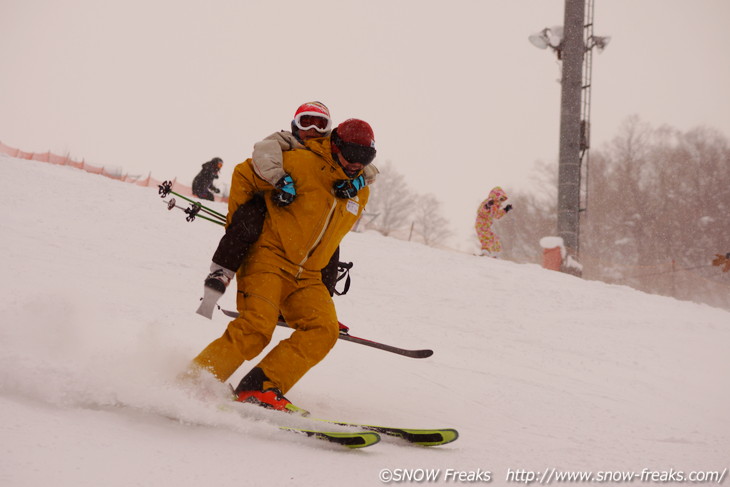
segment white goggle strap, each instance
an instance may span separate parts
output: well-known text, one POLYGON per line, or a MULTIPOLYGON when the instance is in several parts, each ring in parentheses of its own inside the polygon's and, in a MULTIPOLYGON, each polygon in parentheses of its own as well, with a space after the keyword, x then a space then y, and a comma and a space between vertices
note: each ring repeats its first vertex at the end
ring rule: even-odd
POLYGON ((331 127, 331 119, 318 112, 302 112, 295 117, 294 122, 297 128, 301 130, 307 130, 313 128, 320 133, 325 133, 330 131, 331 127), (311 125, 306 127, 302 126, 300 121, 302 116, 312 116, 325 119, 327 120, 327 125, 323 130, 315 125, 311 125))

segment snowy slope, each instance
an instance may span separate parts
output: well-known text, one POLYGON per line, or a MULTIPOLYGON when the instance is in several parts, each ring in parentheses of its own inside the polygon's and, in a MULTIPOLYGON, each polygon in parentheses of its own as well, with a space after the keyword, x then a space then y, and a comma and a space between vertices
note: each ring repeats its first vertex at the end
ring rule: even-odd
MULTIPOLYGON (((222 229, 202 220, 187 224, 181 212, 169 213, 154 190, 125 184, 69 168, 0 157, 4 210, 0 225, 0 486, 161 486, 237 485, 356 486, 380 485, 381 469, 412 468, 492 472, 493 485, 505 485, 509 469, 616 470, 724 470, 730 462, 730 381, 730 312, 547 271, 540 268, 434 249, 369 233, 349 235, 342 244, 342 259, 354 262, 351 293, 335 299, 341 320, 357 335, 411 348, 434 348, 433 357, 416 361, 343 341, 287 395, 292 401, 322 417, 413 427, 456 427, 462 438, 450 445, 432 449, 408 447, 389 441, 363 451, 350 451, 276 430, 265 412, 253 411, 249 420, 219 408, 215 400, 201 400, 175 384, 175 378, 193 356, 222 332, 228 320, 218 313, 211 322, 194 313, 211 256, 222 229)), ((233 292, 227 293, 222 304, 233 309, 233 292)), ((249 367, 246 363, 231 380, 236 383, 249 367)))

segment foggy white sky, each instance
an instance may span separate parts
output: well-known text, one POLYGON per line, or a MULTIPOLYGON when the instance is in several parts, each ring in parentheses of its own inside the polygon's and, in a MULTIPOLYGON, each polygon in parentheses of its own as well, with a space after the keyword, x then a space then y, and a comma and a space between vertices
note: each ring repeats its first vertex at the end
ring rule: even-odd
MULTIPOLYGON (((432 193, 440 200, 456 234, 453 245, 462 248, 470 241, 476 206, 496 184, 509 191, 528 189, 534 162, 557 160, 561 71, 553 53, 533 48, 526 36, 547 26, 562 24, 564 0, 340 0, 302 1, 188 0, 0 0, 0 141, 27 151, 66 153, 94 164, 120 166, 126 172, 191 181, 202 163, 217 155, 224 159, 223 181, 229 180, 233 165, 249 157, 253 143, 275 130, 286 129, 298 104, 319 99, 329 106, 336 123, 351 117, 363 118, 374 126, 378 151, 376 163, 391 162, 417 194, 432 193)), ((682 130, 705 124, 730 136, 730 1, 718 0, 595 0, 595 34, 613 37, 607 49, 593 58, 592 148, 596 149, 615 136, 622 121, 634 113, 653 125, 667 124, 682 130)))

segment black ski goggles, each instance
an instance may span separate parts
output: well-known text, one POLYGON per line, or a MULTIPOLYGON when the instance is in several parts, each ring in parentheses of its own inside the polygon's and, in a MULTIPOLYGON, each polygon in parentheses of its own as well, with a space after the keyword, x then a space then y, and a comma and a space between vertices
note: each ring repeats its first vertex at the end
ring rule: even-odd
POLYGON ((335 130, 332 134, 332 142, 336 145, 347 162, 352 163, 357 163, 366 166, 373 162, 373 161, 376 156, 376 148, 344 141, 341 139, 335 130))

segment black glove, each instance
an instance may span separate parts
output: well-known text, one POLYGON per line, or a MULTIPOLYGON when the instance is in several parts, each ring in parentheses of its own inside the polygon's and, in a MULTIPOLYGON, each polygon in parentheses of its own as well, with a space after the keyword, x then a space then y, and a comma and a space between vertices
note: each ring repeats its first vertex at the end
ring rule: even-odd
POLYGON ((505 212, 508 212, 513 209, 513 206, 510 204, 509 204, 504 207, 505 212))
POLYGON ((210 188, 212 192, 216 193, 216 194, 220 193, 220 189, 216 187, 212 186, 210 188))
POLYGON ((275 204, 282 207, 287 206, 293 202, 296 196, 296 191, 294 187, 294 183, 292 179, 289 175, 285 175, 276 183, 275 188, 271 193, 271 197, 275 204))
POLYGON ((347 199, 355 197, 361 188, 366 185, 364 177, 362 175, 350 180, 346 179, 338 180, 334 183, 333 188, 336 197, 343 199, 347 199))

